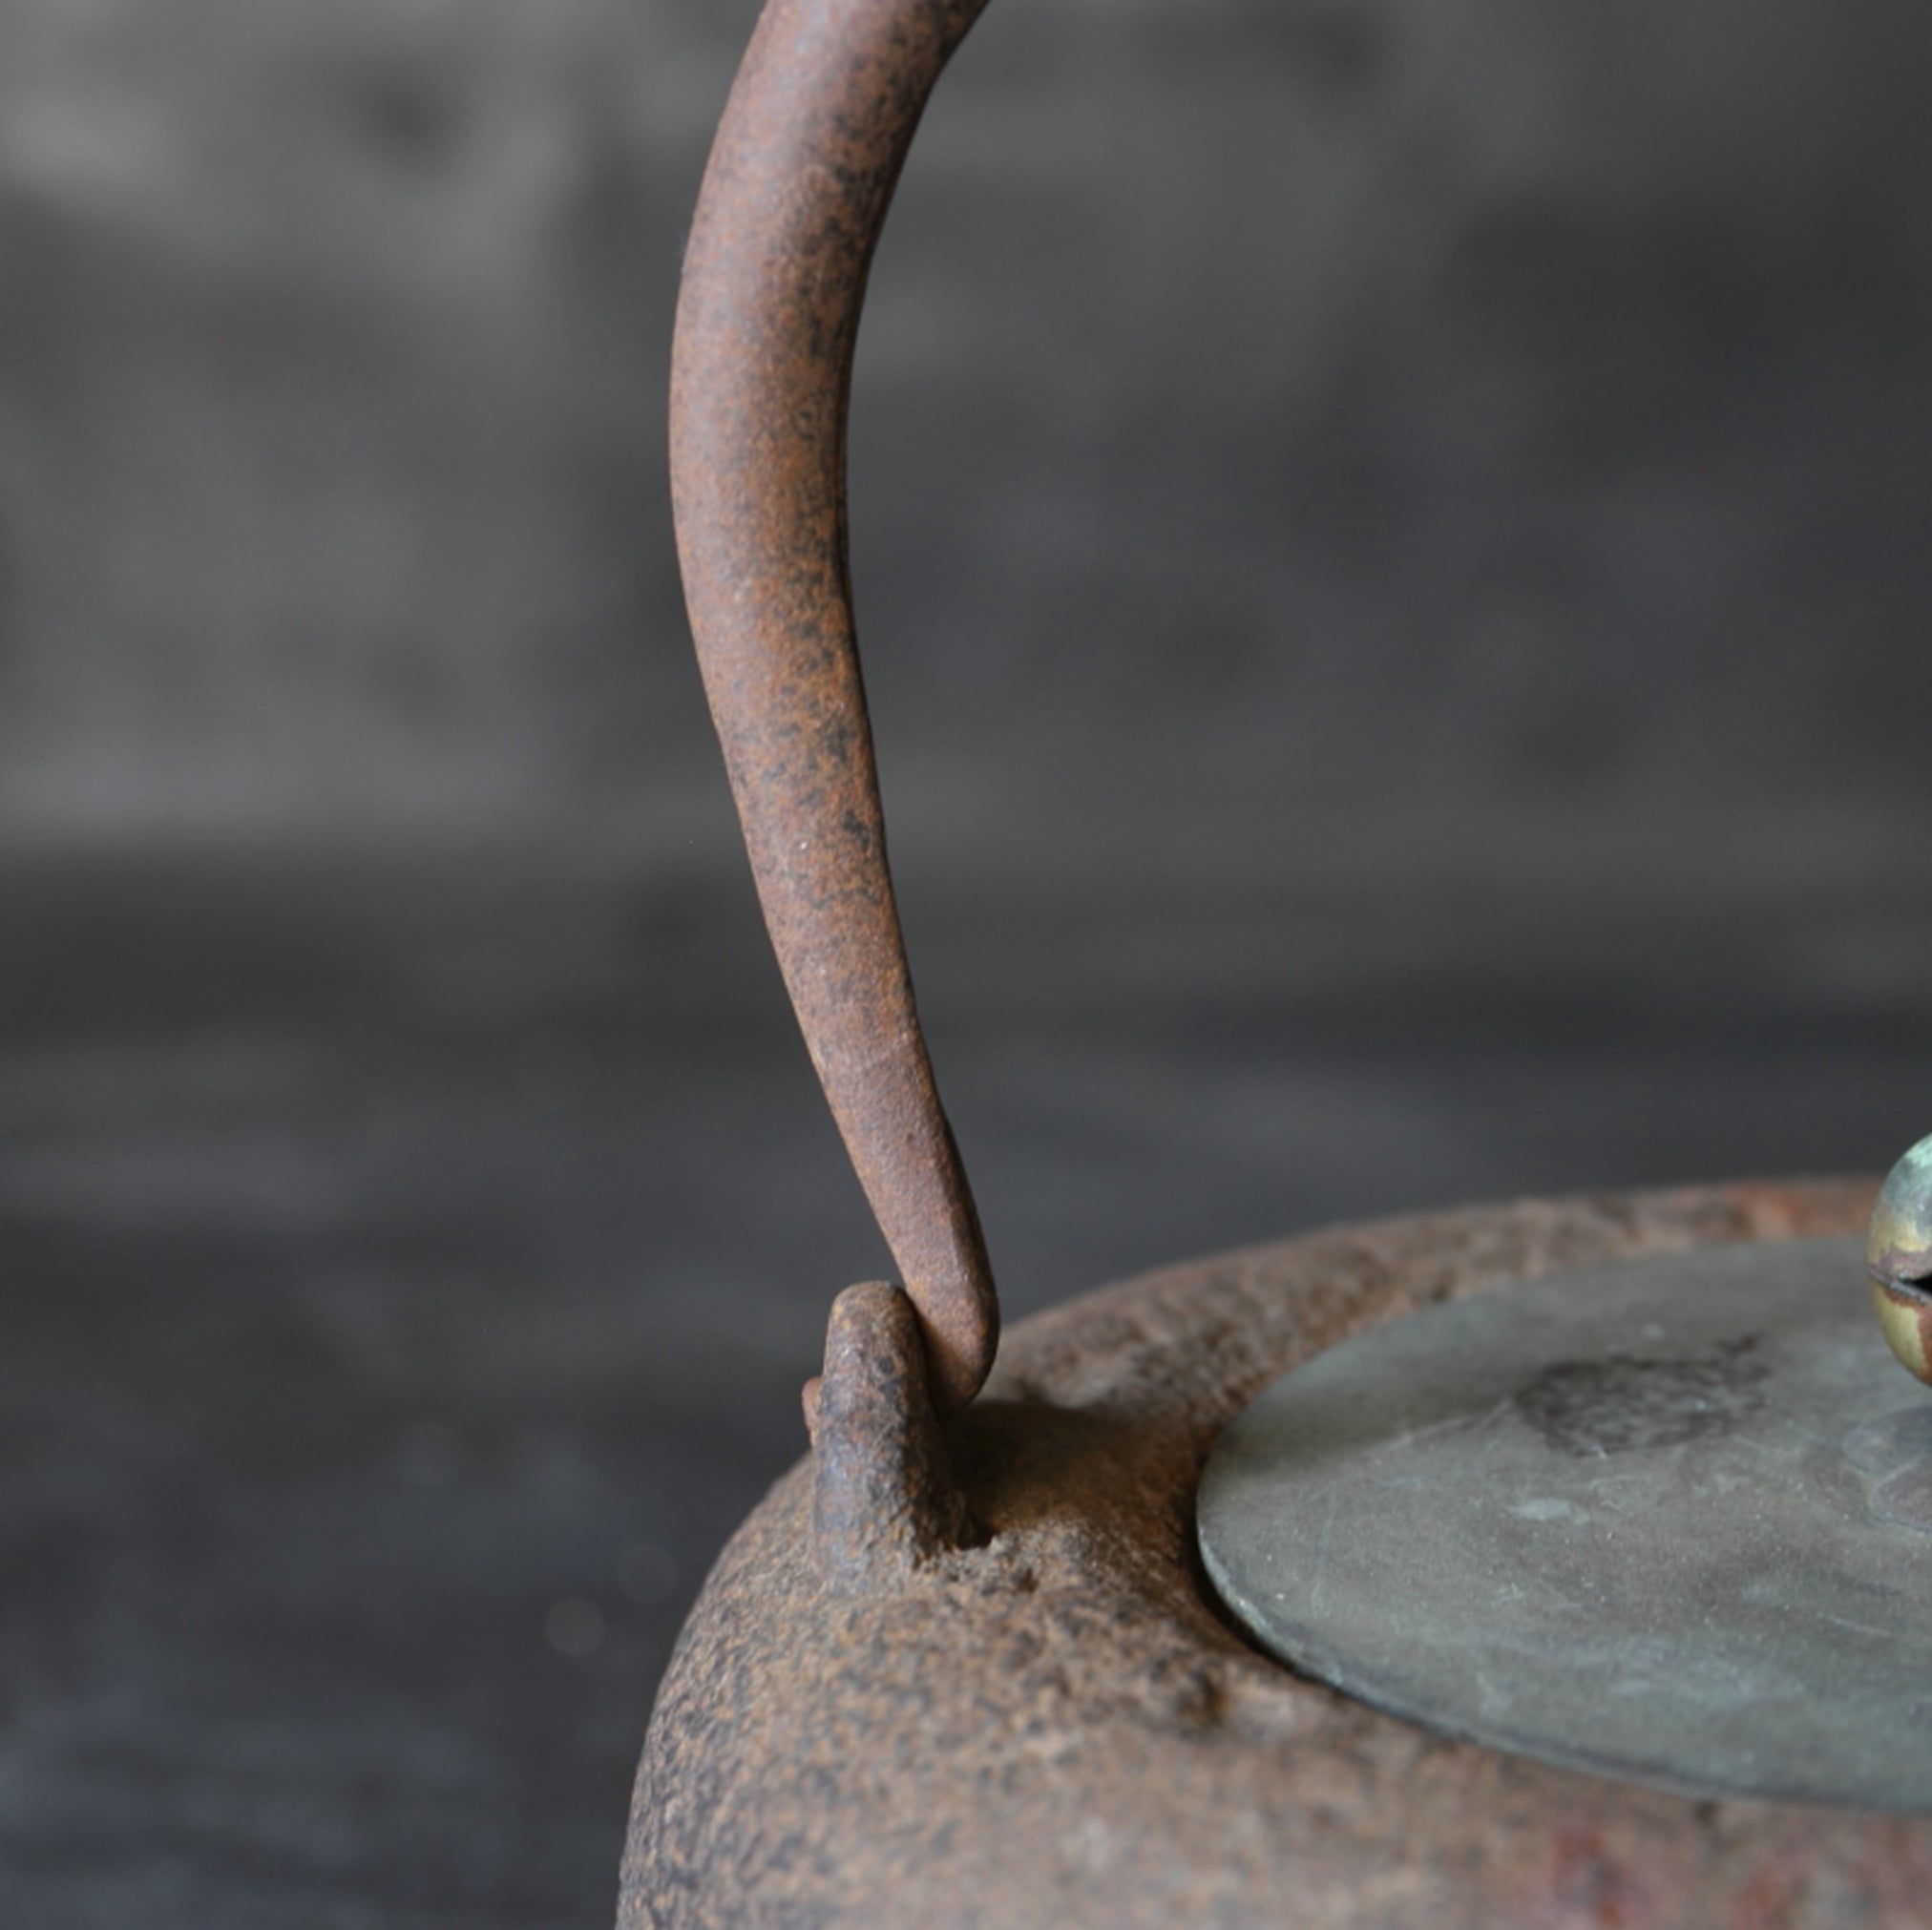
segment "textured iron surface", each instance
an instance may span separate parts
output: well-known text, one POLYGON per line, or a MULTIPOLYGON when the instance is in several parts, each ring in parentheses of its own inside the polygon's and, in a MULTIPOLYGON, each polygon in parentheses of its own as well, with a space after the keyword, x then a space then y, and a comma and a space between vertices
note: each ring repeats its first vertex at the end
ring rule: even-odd
POLYGON ((624 1924, 1245 1922, 1486 1924, 1502 1921, 1754 1922, 1844 1901, 1872 1922, 1904 1922, 1929 1874, 1919 1834, 1896 1822, 1688 1805, 1437 1739, 1309 1685, 1252 1654, 1208 1605, 1192 1557, 1193 1488, 1213 1436, 1265 1380, 1361 1326, 1498 1280, 1704 1240, 1851 1231, 1871 1203, 1863 1186, 1761 1188, 1484 1211, 1362 1228, 1160 1274, 1026 1325, 978 1405, 998 1337, 997 1304, 971 1199, 933 1082, 898 931, 857 659, 846 556, 844 448, 851 353, 872 250, 926 96, 981 0, 771 0, 731 94, 691 239, 673 381, 674 499, 693 628, 769 928, 820 1078, 906 1285, 853 1289, 834 1311, 824 1378, 807 1395, 815 1457, 778 1486, 726 1550, 680 1642, 640 1765, 620 1913, 624 1924))
POLYGON ((836 1588, 888 1585, 912 1568, 974 1539, 930 1388, 927 1358, 913 1304, 896 1285, 870 1283, 846 1290, 835 1301, 828 1331, 824 1373, 808 1402, 814 1450, 813 1552, 824 1579, 836 1588))
POLYGON ((1359 1227, 1156 1273, 1016 1326, 985 1399, 949 1424, 952 1456, 985 1543, 911 1563, 857 1593, 828 1582, 812 1551, 813 1467, 806 1462, 777 1486, 722 1557, 687 1626, 656 1709, 636 1792, 620 1908, 622 1930, 731 1924, 1461 1926, 1918 1925, 1932 1875, 1932 1828, 1907 1820, 1764 1803, 1698 1801, 1594 1778, 1438 1736, 1304 1680, 1248 1647, 1211 1607, 1192 1557, 1193 1490, 1218 1431, 1263 1384, 1302 1358, 1371 1325, 1499 1282, 1707 1242, 1861 1233, 1872 1186, 1809 1182, 1515 1206, 1359 1227))
POLYGON ((814 1062, 858 1174, 925 1327, 942 1404, 962 1405, 984 1381, 998 1340, 998 1306, 970 1192, 938 1101, 916 1016, 887 864, 875 768, 856 653, 847 558, 844 451, 851 357, 870 258, 929 89, 985 0, 774 0, 759 23, 721 124, 688 245, 672 380, 672 474, 682 568, 699 655, 771 937, 814 1062))

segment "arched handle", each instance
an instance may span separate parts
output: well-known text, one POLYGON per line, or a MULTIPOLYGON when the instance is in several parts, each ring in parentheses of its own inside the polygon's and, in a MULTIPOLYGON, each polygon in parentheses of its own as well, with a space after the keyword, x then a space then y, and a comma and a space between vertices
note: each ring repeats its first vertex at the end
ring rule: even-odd
POLYGON ((856 651, 847 556, 845 451, 852 351, 872 252, 909 145, 934 82, 986 0, 769 0, 737 76, 712 152, 687 248, 673 359, 671 426, 673 497, 684 586, 697 647, 769 933, 803 1032, 846 1145, 923 1326, 940 1405, 962 1406, 985 1380, 998 1341, 998 1302, 970 1190, 938 1099, 916 1013, 888 868, 872 747, 856 651))

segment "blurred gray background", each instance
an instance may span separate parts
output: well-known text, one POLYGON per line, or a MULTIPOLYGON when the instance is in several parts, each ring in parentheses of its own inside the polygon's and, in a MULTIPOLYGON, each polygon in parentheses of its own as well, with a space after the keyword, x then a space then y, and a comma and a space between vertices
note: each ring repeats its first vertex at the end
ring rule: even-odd
MULTIPOLYGON (((0 32, 0 1920, 46 1930, 565 1930, 609 1920, 630 1770, 674 1629, 725 1532, 803 1443, 795 1408, 832 1291, 884 1268, 764 955, 682 627, 662 471, 662 390, 679 242, 750 9, 743 0, 10 0, 0 32)), ((854 557, 896 863, 933 1040, 1011 1308, 1020 1312, 1144 1267, 1343 1217, 1508 1193, 1881 1165, 1932 1122, 1931 654, 1932 16, 1901 0, 1453 1, 1007 0, 967 43, 927 119, 873 277, 852 430, 854 557)))

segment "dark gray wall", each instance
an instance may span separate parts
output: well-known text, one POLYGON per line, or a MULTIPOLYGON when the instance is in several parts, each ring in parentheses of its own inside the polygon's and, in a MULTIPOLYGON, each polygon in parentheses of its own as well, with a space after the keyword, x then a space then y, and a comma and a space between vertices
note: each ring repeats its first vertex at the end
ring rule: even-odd
MULTIPOLYGON (((1890 850, 1917 832, 1932 588, 1921 507, 1932 385, 1926 309, 1932 16, 1902 0, 1385 7, 1363 0, 1006 0, 970 41, 931 114, 882 254, 862 349, 854 458, 856 561, 891 799, 911 848, 1190 863, 1211 832, 1237 870, 1319 856, 1337 820, 1383 826, 1390 850, 1479 835, 1496 864, 1538 823, 1732 864, 1809 825, 1833 851, 1890 850)), ((0 29, 0 839, 352 841, 559 833, 654 853, 723 847, 725 821, 682 632, 661 478, 662 381, 679 238, 749 6, 613 0, 15 0, 0 29)))

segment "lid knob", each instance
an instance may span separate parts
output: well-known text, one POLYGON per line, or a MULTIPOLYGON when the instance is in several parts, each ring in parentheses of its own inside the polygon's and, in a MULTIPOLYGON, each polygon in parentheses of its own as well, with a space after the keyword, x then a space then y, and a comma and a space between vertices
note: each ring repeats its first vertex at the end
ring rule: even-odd
POLYGON ((1867 1248, 1867 1268, 1871 1276, 1873 1301, 1881 1331, 1895 1356, 1918 1378, 1932 1384, 1932 1135, 1915 1143, 1891 1169, 1880 1189, 1871 1223, 1867 1248))

